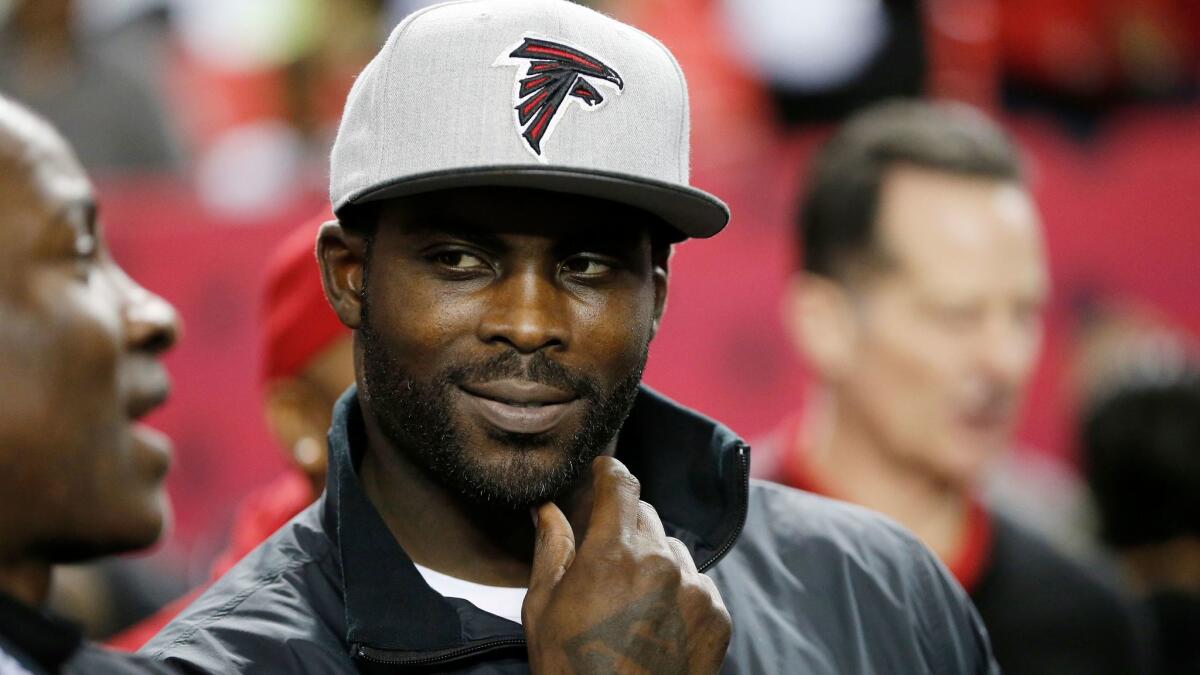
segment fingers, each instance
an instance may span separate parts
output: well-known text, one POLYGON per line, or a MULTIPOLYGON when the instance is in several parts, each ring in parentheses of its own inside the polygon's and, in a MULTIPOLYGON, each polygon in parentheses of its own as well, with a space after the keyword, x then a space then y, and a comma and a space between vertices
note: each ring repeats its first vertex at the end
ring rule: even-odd
POLYGON ((712 600, 714 607, 719 608, 720 611, 728 617, 728 612, 718 589, 714 581, 708 576, 704 574, 697 575, 701 587, 706 591, 712 600))
POLYGON ((640 502, 640 484, 621 462, 611 457, 604 456, 596 459, 592 465, 594 494, 593 503, 588 529, 589 539, 609 540, 619 537, 621 532, 635 532, 638 525, 641 511, 640 502), (593 537, 593 533, 600 536, 593 537))
POLYGON ((524 606, 524 612, 540 611, 574 559, 575 553, 575 541, 573 531, 568 520, 558 506, 550 501, 535 509, 536 537, 528 591, 524 606))
POLYGON ((667 537, 666 541, 671 551, 676 562, 685 573, 691 575, 698 575, 697 568, 690 552, 686 545, 678 539, 673 537, 667 537))
POLYGON ((659 517, 655 508, 646 502, 638 500, 638 523, 642 532, 652 538, 653 541, 659 542, 667 538, 664 527, 659 517))
POLYGON ((696 565, 689 549, 682 541, 673 537, 667 537, 666 541, 679 568, 683 573, 683 578, 699 587, 709 598, 714 609, 727 620, 728 614, 719 591, 711 578, 704 574, 698 572, 696 565))

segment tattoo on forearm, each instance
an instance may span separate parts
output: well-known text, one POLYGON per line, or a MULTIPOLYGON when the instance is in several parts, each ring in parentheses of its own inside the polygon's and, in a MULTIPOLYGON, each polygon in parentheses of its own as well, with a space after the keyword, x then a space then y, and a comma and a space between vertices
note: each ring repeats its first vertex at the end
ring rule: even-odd
POLYGON ((568 640, 565 644, 568 659, 579 672, 630 672, 630 667, 649 673, 684 673, 687 668, 687 654, 685 650, 686 627, 677 605, 674 591, 659 591, 638 600, 584 632, 568 640))

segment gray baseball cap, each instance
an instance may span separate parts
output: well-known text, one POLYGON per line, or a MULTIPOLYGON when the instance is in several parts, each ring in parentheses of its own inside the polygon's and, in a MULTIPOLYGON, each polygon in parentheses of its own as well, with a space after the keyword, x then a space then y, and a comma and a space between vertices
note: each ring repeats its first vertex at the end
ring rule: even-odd
POLYGON ((728 223, 729 211, 721 200, 689 185, 689 118, 686 82, 677 62, 663 45, 643 32, 567 0, 459 0, 416 11, 395 28, 381 50, 356 79, 348 98, 332 150, 330 196, 335 213, 341 214, 350 205, 456 187, 503 186, 534 188, 607 199, 651 211, 687 237, 710 237, 728 223))

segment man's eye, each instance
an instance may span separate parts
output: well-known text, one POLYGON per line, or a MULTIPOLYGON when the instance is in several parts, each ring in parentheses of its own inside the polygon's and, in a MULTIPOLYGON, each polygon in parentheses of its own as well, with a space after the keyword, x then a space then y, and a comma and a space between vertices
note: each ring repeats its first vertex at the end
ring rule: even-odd
POLYGON ((95 237, 91 235, 82 235, 75 240, 73 262, 75 275, 82 280, 87 280, 94 269, 98 254, 98 249, 95 237))
POLYGON ((461 251, 444 251, 436 254, 433 259, 437 263, 446 267, 458 270, 472 270, 485 268, 486 264, 480 257, 461 251))
POLYGON ((611 270, 611 265, 593 258, 579 257, 569 259, 563 263, 563 270, 571 274, 588 275, 597 275, 605 273, 611 270))

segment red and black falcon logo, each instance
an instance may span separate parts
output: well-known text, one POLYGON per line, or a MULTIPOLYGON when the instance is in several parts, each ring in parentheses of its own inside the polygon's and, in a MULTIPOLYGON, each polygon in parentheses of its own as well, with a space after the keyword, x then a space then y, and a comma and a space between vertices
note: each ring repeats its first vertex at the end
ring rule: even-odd
POLYGON ((574 98, 589 109, 595 109, 606 100, 590 80, 615 87, 619 94, 625 85, 619 74, 600 60, 578 49, 560 43, 526 36, 521 44, 501 56, 501 60, 526 65, 522 75, 518 75, 515 93, 515 108, 517 128, 530 151, 540 160, 544 161, 542 146, 559 120, 562 109, 574 98))

